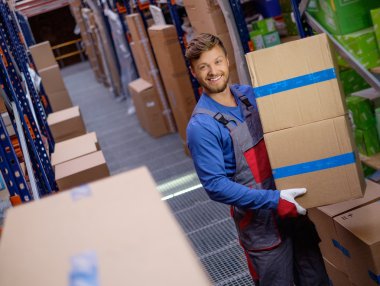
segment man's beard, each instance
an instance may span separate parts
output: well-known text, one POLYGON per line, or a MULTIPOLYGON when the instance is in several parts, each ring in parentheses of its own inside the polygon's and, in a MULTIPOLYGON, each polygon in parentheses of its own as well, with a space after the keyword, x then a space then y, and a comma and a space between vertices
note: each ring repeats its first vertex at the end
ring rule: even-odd
POLYGON ((204 81, 203 80, 198 83, 204 88, 204 89, 206 93, 219 93, 224 91, 227 87, 229 80, 229 73, 225 74, 224 72, 222 75, 223 80, 225 77, 225 82, 220 86, 213 86, 208 84, 207 81, 208 80, 204 81))

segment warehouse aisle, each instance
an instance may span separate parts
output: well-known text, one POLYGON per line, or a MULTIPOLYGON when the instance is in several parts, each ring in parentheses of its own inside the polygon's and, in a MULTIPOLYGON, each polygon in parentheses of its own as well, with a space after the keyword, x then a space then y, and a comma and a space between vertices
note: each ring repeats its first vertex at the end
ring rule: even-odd
POLYGON ((142 130, 135 115, 128 115, 126 101, 121 101, 114 98, 108 89, 101 84, 97 83, 88 62, 62 68, 62 74, 74 105, 79 105, 88 131, 95 131, 112 175, 144 165, 148 167, 154 178, 162 195, 167 202, 192 244, 199 258, 215 285, 234 285, 238 286, 253 285, 246 268, 244 255, 238 243, 234 225, 229 215, 229 207, 210 200, 202 188, 194 170, 193 164, 190 158, 185 155, 178 134, 168 135, 158 139, 152 138, 142 130))

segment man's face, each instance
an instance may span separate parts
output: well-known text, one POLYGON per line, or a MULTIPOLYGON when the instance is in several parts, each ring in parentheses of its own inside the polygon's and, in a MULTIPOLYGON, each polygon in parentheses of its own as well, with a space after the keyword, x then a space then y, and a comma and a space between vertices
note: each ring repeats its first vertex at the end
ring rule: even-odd
POLYGON ((199 59, 192 61, 192 73, 197 79, 200 85, 204 88, 205 92, 210 94, 214 93, 218 93, 224 91, 227 87, 228 82, 229 78, 229 63, 227 58, 222 48, 218 45, 210 50, 202 53, 199 59))

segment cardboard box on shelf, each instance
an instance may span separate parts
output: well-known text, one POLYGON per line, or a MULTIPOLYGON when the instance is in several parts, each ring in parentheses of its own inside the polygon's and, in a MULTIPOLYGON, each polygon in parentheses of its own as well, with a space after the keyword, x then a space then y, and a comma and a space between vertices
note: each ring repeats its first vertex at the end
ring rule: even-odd
POLYGON ((359 152, 364 155, 368 156, 372 156, 380 152, 380 144, 378 136, 378 132, 376 126, 372 126, 368 128, 363 130, 358 128, 354 130, 355 140, 355 142, 358 147, 359 152))
POLYGON ((186 127, 196 103, 193 89, 191 83, 188 70, 179 44, 175 27, 171 25, 159 26, 151 26, 148 30, 152 45, 165 88, 179 133, 182 139, 186 141, 186 127))
POLYGON ((79 106, 74 106, 74 107, 63 110, 49 114, 47 120, 49 126, 52 134, 54 138, 55 142, 59 142, 76 137, 82 135, 86 133, 86 129, 83 120, 81 116, 79 106))
POLYGON ((53 65, 39 70, 39 73, 42 79, 42 82, 45 90, 47 94, 64 91, 66 90, 66 87, 62 78, 62 76, 58 65, 53 65))
POLYGON ((199 9, 195 9, 185 6, 186 11, 193 29, 196 34, 204 33, 205 32, 217 35, 220 34, 227 33, 228 30, 223 13, 221 9, 205 14, 204 12, 200 12, 199 9))
POLYGON ((56 165, 55 168, 55 177, 59 190, 61 191, 65 190, 107 177, 110 175, 104 156, 102 151, 96 151, 56 165))
POLYGON ((54 154, 53 152, 51 156, 51 160, 52 166, 56 166, 58 164, 89 154, 94 152, 99 151, 97 143, 97 140, 95 132, 94 132, 80 136, 64 141, 60 142, 55 145, 54 154))
POLYGON ((308 214, 310 218, 315 224, 319 235, 321 239, 321 243, 319 245, 323 256, 333 264, 339 270, 347 273, 347 269, 344 263, 344 249, 341 247, 342 243, 339 239, 334 226, 334 217, 349 211, 365 205, 377 200, 380 198, 380 185, 369 180, 366 180, 366 189, 363 198, 352 200, 316 208, 309 209, 308 214))
POLYGON ((167 206, 162 200, 153 179, 145 167, 111 177, 40 200, 32 202, 10 210, 7 217, 0 245, 0 284, 16 286, 32 285, 47 286, 67 286, 69 280, 73 285, 80 284, 80 279, 84 277, 100 285, 126 285, 207 286, 211 284, 185 235, 167 206), (141 212, 139 201, 143 202, 150 212, 141 212), (42 267, 45 271, 44 275, 34 275, 42 267), (161 257, 159 263, 151 257, 161 257), (134 219, 139 212, 138 220, 134 219))
POLYGON ((324 262, 328 276, 330 281, 330 285, 335 286, 348 286, 352 285, 348 278, 347 274, 341 271, 335 267, 335 265, 330 262, 325 258, 324 257, 324 262))
POLYGON ((54 112, 62 110, 69 108, 73 106, 71 99, 66 89, 64 90, 53 92, 48 93, 47 95, 49 99, 49 101, 54 112))
POLYGON ((140 14, 136 13, 135 13, 124 16, 127 23, 128 28, 132 38, 132 41, 136 42, 147 39, 149 37, 148 36, 145 29, 140 29, 140 27, 144 27, 143 21, 142 20, 140 14))
POLYGON ((285 129, 339 116, 344 115, 346 111, 342 92, 336 75, 334 59, 332 55, 331 48, 328 38, 324 33, 316 36, 290 42, 270 48, 258 50, 246 55, 253 86, 255 87, 257 102, 263 127, 264 133, 285 129))
POLYGON ((354 92, 362 90, 367 88, 371 86, 355 71, 356 70, 349 68, 351 69, 344 69, 339 72, 339 77, 341 81, 345 96, 346 95, 347 96, 354 92))
POLYGON ((347 212, 335 217, 334 222, 338 237, 340 241, 341 247, 345 249, 344 261, 347 267, 347 273, 350 279, 354 284, 359 286, 378 285, 380 270, 380 215, 380 204, 378 200, 370 204, 347 212))
POLYGON ((376 123, 376 121, 372 104, 369 99, 358 96, 348 96, 350 97, 346 97, 346 102, 354 123, 356 127, 365 130, 369 128, 374 126, 376 123))
POLYGON ((143 129, 145 129, 151 136, 155 137, 159 137, 168 134, 169 130, 159 100, 157 93, 153 85, 146 81, 140 78, 132 82, 128 85, 136 110, 136 114, 143 129))
POLYGON ((302 187, 307 188, 308 192, 297 200, 304 208, 310 208, 362 197, 365 186, 360 160, 356 151, 349 119, 345 116, 334 118, 265 134, 264 137, 276 185, 279 190, 284 189, 302 187))
POLYGON ((33 45, 29 47, 29 51, 31 52, 34 62, 36 66, 37 70, 40 70, 57 64, 49 41, 44 41, 46 42, 39 43, 35 45, 33 45))

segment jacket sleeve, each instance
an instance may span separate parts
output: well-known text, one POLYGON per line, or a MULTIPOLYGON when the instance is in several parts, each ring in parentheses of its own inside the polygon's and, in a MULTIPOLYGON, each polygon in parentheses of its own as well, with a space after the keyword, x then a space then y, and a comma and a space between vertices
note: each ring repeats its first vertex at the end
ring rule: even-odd
POLYGON ((203 186, 211 199, 223 203, 243 208, 257 209, 261 208, 268 209, 276 209, 279 201, 279 191, 275 190, 271 190, 251 189, 243 185, 233 182, 227 175, 225 168, 221 135, 216 122, 210 122, 215 119, 207 120, 206 116, 198 115, 196 117, 202 117, 202 122, 197 118, 193 117, 188 126, 187 130, 188 146, 191 153, 196 171, 203 186))

